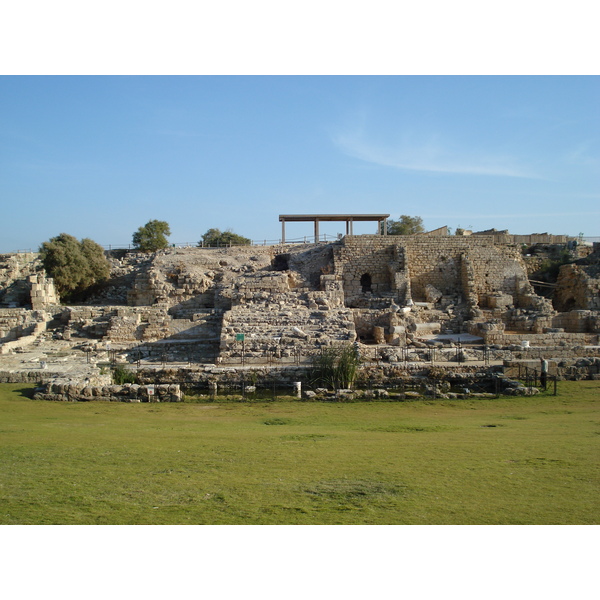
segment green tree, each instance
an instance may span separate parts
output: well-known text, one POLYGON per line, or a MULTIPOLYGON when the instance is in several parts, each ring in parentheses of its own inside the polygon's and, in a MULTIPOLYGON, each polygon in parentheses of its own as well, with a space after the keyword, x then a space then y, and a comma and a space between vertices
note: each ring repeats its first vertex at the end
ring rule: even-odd
POLYGON ((110 266, 104 252, 103 248, 91 239, 85 238, 80 242, 74 237, 64 233, 57 236, 42 244, 39 249, 41 261, 48 275, 52 277, 56 288, 60 296, 65 300, 81 299, 98 284, 108 279, 110 272, 110 266))
POLYGON ((401 215, 398 220, 391 219, 387 221, 387 233, 390 235, 411 235, 425 232, 422 218, 417 216, 413 217, 406 215, 401 215))
POLYGON ((165 221, 151 220, 135 232, 132 239, 135 248, 142 252, 153 252, 168 247, 169 243, 166 237, 171 235, 169 224, 165 221))
POLYGON ((198 244, 198 246, 211 247, 215 247, 234 245, 251 245, 251 240, 235 233, 230 229, 223 232, 215 228, 211 228, 202 236, 202 240, 198 244))

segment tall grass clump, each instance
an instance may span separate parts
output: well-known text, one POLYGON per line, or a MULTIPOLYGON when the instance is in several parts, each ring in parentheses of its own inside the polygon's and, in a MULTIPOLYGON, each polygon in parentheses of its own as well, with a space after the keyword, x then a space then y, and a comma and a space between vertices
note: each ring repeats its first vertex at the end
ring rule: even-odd
POLYGON ((113 369, 112 374, 113 383, 118 385, 122 385, 128 383, 137 383, 137 376, 127 368, 121 365, 118 365, 113 369))
POLYGON ((313 357, 312 363, 311 378, 313 384, 335 389, 351 389, 355 382, 360 364, 360 358, 355 348, 351 344, 330 347, 321 349, 320 353, 313 357))

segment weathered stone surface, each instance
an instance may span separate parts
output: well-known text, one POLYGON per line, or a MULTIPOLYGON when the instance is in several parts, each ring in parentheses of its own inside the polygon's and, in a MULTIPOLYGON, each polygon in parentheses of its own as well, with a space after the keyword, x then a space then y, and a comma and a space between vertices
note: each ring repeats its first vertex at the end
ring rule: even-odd
POLYGON ((434 286, 428 283, 425 287, 425 297, 428 303, 437 303, 443 297, 443 293, 434 286))
POLYGON ((172 402, 178 402, 182 400, 182 394, 179 385, 167 384, 158 384, 153 386, 154 396, 149 395, 147 387, 133 384, 101 386, 83 386, 71 383, 47 383, 36 394, 36 398, 57 401, 90 401, 143 402, 163 401, 172 402))
MULTIPOLYGON (((223 367, 236 364, 257 365, 268 363, 305 365, 323 348, 360 341, 365 360, 425 363, 432 360, 451 361, 457 352, 435 340, 442 333, 469 333, 496 347, 495 360, 531 356, 541 348, 557 357, 587 356, 598 342, 600 322, 598 281, 600 258, 591 253, 584 263, 562 267, 556 298, 558 313, 549 300, 536 295, 528 279, 528 271, 519 248, 509 236, 497 233, 467 236, 348 236, 333 244, 215 249, 193 248, 165 250, 151 255, 123 252, 111 255, 112 281, 90 305, 58 307, 37 258, 0 257, 0 352, 4 360, 30 351, 52 339, 64 341, 67 354, 77 349, 82 390, 69 389, 69 393, 88 398, 109 398, 113 392, 102 388, 94 379, 109 361, 196 364, 215 363, 213 375, 219 379, 237 376, 223 367), (33 311, 23 305, 34 301, 44 303, 47 310, 33 311), (374 341, 378 355, 369 352, 374 341)), ((41 365, 47 358, 39 356, 40 381, 49 381, 61 361, 71 357, 51 358, 43 375, 41 365)), ((121 393, 128 398, 146 398, 145 389, 129 388, 121 393)), ((469 361, 485 360, 482 349, 468 349, 469 361)), ((169 398, 174 392, 157 393, 155 399, 169 398)), ((575 369, 593 369, 593 365, 571 366, 575 369)), ((19 370, 38 368, 19 364, 19 370)))

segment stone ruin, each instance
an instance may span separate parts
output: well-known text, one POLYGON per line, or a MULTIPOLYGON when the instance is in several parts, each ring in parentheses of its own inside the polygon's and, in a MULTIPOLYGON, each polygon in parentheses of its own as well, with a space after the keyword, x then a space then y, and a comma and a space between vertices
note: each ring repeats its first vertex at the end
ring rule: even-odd
POLYGON ((139 365, 181 363, 188 366, 203 365, 213 374, 228 367, 249 366, 279 368, 309 364, 312 355, 329 346, 357 342, 363 358, 392 363, 428 362, 435 348, 437 358, 456 368, 459 345, 464 359, 496 361, 538 360, 542 355, 559 361, 598 357, 600 325, 600 244, 581 258, 562 267, 551 299, 538 294, 529 279, 532 268, 521 246, 505 235, 473 234, 468 236, 430 235, 401 236, 348 235, 333 243, 225 248, 173 248, 148 255, 125 251, 110 251, 111 279, 97 295, 81 306, 62 306, 36 255, 0 255, 0 354, 7 357, 45 348, 48 356, 59 347, 63 353, 79 351, 89 367, 85 378, 98 377, 99 364, 110 359, 139 365))

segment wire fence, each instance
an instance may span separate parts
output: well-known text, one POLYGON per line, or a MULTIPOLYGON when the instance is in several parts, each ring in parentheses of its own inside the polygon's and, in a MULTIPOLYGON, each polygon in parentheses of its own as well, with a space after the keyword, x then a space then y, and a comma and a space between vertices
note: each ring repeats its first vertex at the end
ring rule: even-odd
MULTIPOLYGON (((197 242, 186 242, 170 243, 169 248, 198 248, 213 249, 234 247, 257 246, 276 246, 282 244, 281 238, 278 239, 272 239, 252 240, 247 244, 232 244, 232 243, 212 245, 204 245, 203 241, 197 242)), ((318 240, 315 242, 314 236, 305 236, 300 238, 286 239, 284 245, 303 244, 325 243, 338 240, 340 236, 334 236, 326 234, 318 235, 318 240)), ((135 250, 134 246, 131 244, 119 244, 101 245, 106 250, 135 250)))
POLYGON ((524 382, 525 387, 530 388, 540 386, 544 391, 551 387, 553 388, 553 395, 557 396, 557 384, 558 378, 555 374, 551 376, 546 373, 519 363, 517 379, 524 382))
MULTIPOLYGON (((223 356, 218 349, 196 353, 190 348, 182 351, 173 344, 163 347, 158 351, 148 351, 148 347, 128 351, 130 362, 139 368, 143 366, 184 367, 200 364, 224 367, 235 367, 239 366, 254 367, 270 366, 285 367, 293 366, 306 367, 313 365, 315 356, 319 355, 321 351, 317 349, 298 348, 284 353, 277 350, 266 350, 259 352, 239 348, 229 355, 223 356)), ((430 368, 437 365, 474 366, 488 367, 493 364, 502 364, 487 346, 465 346, 461 344, 453 348, 443 349, 434 347, 419 349, 412 349, 408 347, 399 347, 395 349, 393 355, 389 355, 389 348, 381 348, 376 346, 360 348, 360 362, 363 367, 388 365, 402 367, 410 371, 430 368)), ((117 363, 117 354, 124 353, 119 350, 111 350, 110 360, 113 365, 117 363)))
MULTIPOLYGON (((232 244, 232 243, 212 245, 204 245, 203 241, 193 242, 181 242, 168 244, 171 248, 202 248, 211 249, 244 246, 275 246, 284 244, 287 245, 304 244, 325 243, 335 241, 343 238, 342 234, 333 235, 327 234, 320 234, 316 241, 313 235, 294 238, 286 238, 285 242, 282 242, 281 238, 275 239, 268 239, 252 240, 247 244, 232 244)), ((106 250, 135 250, 133 244, 114 244, 101 246, 106 250)), ((600 236, 578 236, 577 241, 590 244, 600 243, 600 236)))
MULTIPOLYGON (((204 245, 202 241, 192 242, 178 242, 169 244, 169 248, 199 248, 212 249, 247 246, 278 246, 283 244, 281 238, 275 239, 251 240, 249 244, 232 244, 204 245)), ((286 238, 284 245, 311 244, 332 242, 341 239, 342 235, 321 234, 316 241, 313 235, 290 239, 286 238)), ((106 251, 119 250, 135 251, 135 246, 131 243, 124 243, 120 244, 104 244, 100 246, 106 251)), ((592 244, 600 242, 600 236, 580 236, 576 238, 580 243, 592 244)), ((38 248, 29 248, 25 249, 20 249, 10 252, 2 252, 1 254, 23 254, 38 253, 38 248)))

